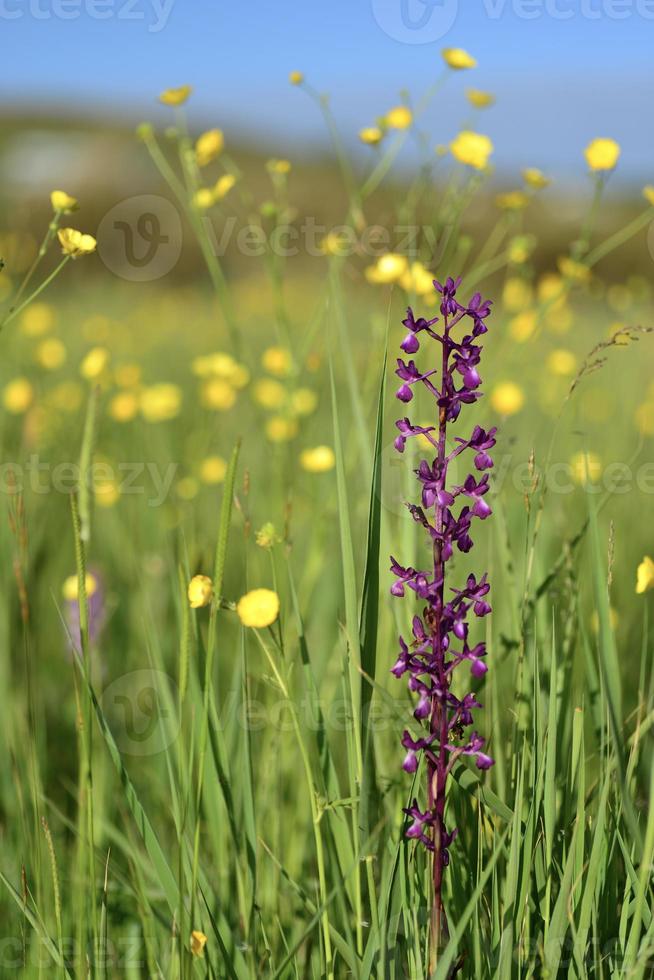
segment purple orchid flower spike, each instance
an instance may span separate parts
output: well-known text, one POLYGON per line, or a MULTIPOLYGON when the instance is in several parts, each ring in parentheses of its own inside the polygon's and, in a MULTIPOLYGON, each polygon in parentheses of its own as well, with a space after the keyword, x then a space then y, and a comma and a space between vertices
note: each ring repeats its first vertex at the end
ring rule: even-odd
POLYGON ((424 760, 427 784, 427 802, 423 810, 415 799, 405 812, 410 819, 405 836, 424 845, 432 855, 433 869, 432 951, 436 951, 447 928, 441 895, 444 868, 449 864, 449 848, 457 833, 445 826, 446 785, 451 769, 463 756, 472 759, 481 771, 494 765, 481 736, 473 729, 473 711, 482 706, 472 691, 460 698, 452 692, 452 676, 458 665, 467 664, 472 679, 481 680, 487 671, 485 643, 471 640, 471 617, 482 618, 492 611, 486 597, 491 589, 486 576, 469 575, 463 589, 450 586, 445 599, 446 566, 456 548, 465 554, 473 548, 472 527, 475 520, 485 520, 492 512, 486 498, 493 461, 489 452, 496 443, 496 428, 486 430, 477 425, 468 438, 456 437, 457 447, 447 454, 447 425, 458 420, 462 407, 480 399, 482 379, 478 371, 482 350, 476 339, 487 332, 486 320, 492 305, 477 292, 464 307, 456 297, 462 279, 449 277, 443 282, 433 281, 440 298, 440 334, 435 327, 439 319, 416 318, 410 308, 403 323, 408 332, 400 347, 407 355, 420 351, 422 338, 440 343, 440 385, 435 383, 436 370, 421 371, 414 360, 398 358, 396 373, 402 382, 396 397, 405 404, 413 399, 415 386, 423 385, 435 399, 437 422, 434 426, 414 426, 407 416, 398 420, 395 447, 402 454, 408 439, 419 434, 433 446, 433 458, 421 460, 415 472, 420 489, 420 503, 407 503, 410 514, 429 537, 434 557, 432 568, 424 570, 402 565, 392 557, 393 595, 400 598, 412 593, 423 604, 420 613, 413 616, 410 641, 399 638, 400 651, 391 672, 399 679, 406 676, 409 690, 415 698, 414 715, 420 734, 404 731, 401 742, 405 752, 402 769, 414 775, 424 760), (447 486, 448 466, 453 459, 469 449, 474 455, 474 470, 459 486, 447 486), (457 341, 455 328, 464 319, 470 332, 457 341))

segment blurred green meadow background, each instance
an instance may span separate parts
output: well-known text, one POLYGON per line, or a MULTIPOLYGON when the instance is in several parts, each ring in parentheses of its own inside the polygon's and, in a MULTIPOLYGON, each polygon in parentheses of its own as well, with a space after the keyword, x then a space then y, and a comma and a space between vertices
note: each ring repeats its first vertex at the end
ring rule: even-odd
MULTIPOLYGON (((487 631, 489 674, 473 684, 484 707, 476 720, 498 764, 483 776, 459 760, 448 805, 459 828, 445 887, 450 936, 433 974, 437 977, 651 977, 654 942, 652 759, 653 684, 649 606, 654 425, 652 235, 654 187, 619 181, 619 146, 579 142, 570 182, 552 181, 526 147, 512 170, 495 170, 486 125, 492 94, 466 88, 473 73, 460 52, 435 65, 433 78, 387 105, 344 140, 328 103, 298 71, 288 82, 323 118, 334 147, 279 155, 232 137, 219 118, 186 116, 196 94, 182 88, 165 91, 154 124, 95 124, 73 111, 56 119, 18 110, 2 117, 0 170, 2 513, 0 863, 0 975, 95 977, 427 977, 428 876, 425 860, 403 836, 403 806, 422 789, 402 771, 399 738, 412 717, 409 696, 389 674, 406 613, 390 603, 387 555, 418 561, 423 547, 405 507, 419 453, 394 454, 394 368, 406 305, 434 316, 433 276, 461 275, 466 298, 478 289, 495 303, 484 350, 484 397, 464 422, 499 426, 490 519, 455 572, 489 568, 494 610, 487 631), (466 109, 447 141, 422 123, 422 99, 436 105, 453 89, 466 109), (281 611, 271 626, 248 626, 235 603, 255 588, 277 593, 281 611), (56 231, 69 226, 95 236, 98 248, 65 261, 56 231), (213 578, 210 608, 191 608, 187 584, 198 573, 213 578)), ((429 405, 418 400, 412 416, 427 425, 429 405)))

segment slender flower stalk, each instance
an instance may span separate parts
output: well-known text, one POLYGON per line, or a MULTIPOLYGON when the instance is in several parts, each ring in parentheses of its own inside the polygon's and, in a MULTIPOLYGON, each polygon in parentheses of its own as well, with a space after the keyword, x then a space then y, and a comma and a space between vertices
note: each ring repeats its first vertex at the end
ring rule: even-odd
POLYGON ((440 344, 440 368, 420 370, 413 360, 398 359, 396 373, 402 382, 395 396, 403 403, 412 401, 414 385, 424 385, 438 403, 438 425, 417 426, 406 417, 398 419, 395 447, 402 454, 409 437, 422 436, 433 448, 433 461, 422 459, 415 473, 421 487, 420 504, 406 504, 414 520, 425 529, 434 561, 426 571, 403 565, 391 557, 391 570, 395 578, 390 594, 403 598, 408 587, 424 605, 421 614, 413 616, 410 641, 399 638, 400 651, 392 672, 398 679, 407 673, 409 690, 419 698, 413 714, 421 729, 416 736, 405 730, 401 742, 406 751, 402 768, 414 774, 424 757, 427 777, 427 808, 421 809, 416 799, 405 811, 410 820, 405 835, 422 843, 432 855, 433 898, 431 924, 431 956, 433 968, 447 930, 442 894, 444 868, 449 864, 449 848, 458 831, 445 828, 446 783, 455 761, 462 755, 474 757, 478 769, 488 769, 494 762, 484 750, 484 739, 473 729, 472 709, 482 707, 472 692, 459 699, 452 691, 452 674, 459 665, 467 661, 472 677, 479 678, 486 674, 485 643, 470 644, 468 614, 483 618, 492 610, 486 599, 490 587, 485 573, 478 579, 470 573, 463 588, 446 587, 446 567, 456 548, 466 554, 472 547, 471 529, 474 518, 486 519, 492 511, 484 498, 489 488, 488 471, 494 465, 488 451, 495 445, 496 428, 487 431, 476 425, 468 438, 456 437, 454 447, 448 451, 447 429, 458 418, 462 405, 474 403, 481 395, 478 368, 482 347, 475 341, 488 330, 485 321, 490 314, 490 303, 476 293, 465 307, 455 298, 461 280, 448 278, 444 284, 433 282, 441 297, 440 318, 416 318, 409 307, 404 323, 408 333, 400 346, 405 354, 414 355, 426 338, 440 344), (469 449, 474 453, 474 473, 467 476, 461 485, 448 486, 448 468, 452 460, 469 449), (454 339, 463 330, 462 340, 454 339))

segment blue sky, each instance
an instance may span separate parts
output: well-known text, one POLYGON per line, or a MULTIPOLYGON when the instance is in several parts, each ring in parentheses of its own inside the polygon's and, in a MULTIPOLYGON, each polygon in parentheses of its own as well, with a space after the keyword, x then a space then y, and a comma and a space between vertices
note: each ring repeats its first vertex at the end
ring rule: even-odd
POLYGON ((302 69, 317 89, 331 93, 333 110, 348 138, 397 102, 401 88, 418 96, 440 72, 440 49, 444 46, 465 46, 478 58, 479 68, 453 77, 426 119, 435 143, 450 140, 467 112, 463 92, 467 84, 495 92, 498 102, 476 124, 497 143, 496 163, 503 173, 534 164, 570 181, 584 176, 583 148, 594 135, 611 135, 624 146, 617 180, 654 181, 654 130, 650 124, 653 98, 654 0, 343 0, 116 0, 0 0, 0 78, 6 107, 16 103, 64 105, 133 118, 157 115, 156 94, 165 87, 188 82, 196 87, 191 109, 198 122, 221 126, 229 134, 264 140, 274 152, 320 145, 325 135, 316 109, 305 96, 287 83, 289 69, 302 69))

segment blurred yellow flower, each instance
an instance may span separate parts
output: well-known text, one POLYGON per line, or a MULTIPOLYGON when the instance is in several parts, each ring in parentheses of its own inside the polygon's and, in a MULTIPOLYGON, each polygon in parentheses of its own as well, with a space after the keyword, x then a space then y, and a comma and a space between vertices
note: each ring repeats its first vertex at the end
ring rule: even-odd
POLYGON ((602 471, 602 466, 601 461, 598 455, 594 453, 585 451, 579 451, 573 455, 570 461, 572 478, 577 484, 582 485, 597 482, 601 475, 602 471))
POLYGON ((147 422, 158 422, 170 420, 179 414, 182 398, 181 390, 177 385, 169 383, 159 383, 145 388, 141 393, 140 400, 140 406, 141 414, 147 422))
POLYGON ((490 397, 491 405, 495 411, 504 416, 510 416, 520 411, 524 405, 525 397, 523 389, 516 383, 510 381, 506 381, 498 384, 492 389, 490 397))
POLYGON ((198 495, 199 487, 197 480, 190 476, 185 476, 178 481, 175 487, 175 492, 180 499, 187 501, 193 500, 198 495))
POLYGON ((139 397, 134 391, 123 391, 114 395, 109 403, 108 410, 109 415, 116 421, 123 423, 130 421, 137 415, 139 408, 139 397))
POLYGON ((200 465, 199 475, 202 482, 210 485, 222 483, 225 477, 227 469, 227 463, 223 458, 217 455, 212 455, 204 459, 200 465))
POLYGON ((646 185, 643 189, 642 193, 644 197, 650 205, 654 206, 654 185, 646 185))
POLYGON ((522 170, 522 175, 525 182, 528 186, 536 190, 542 189, 549 185, 551 182, 550 178, 546 177, 538 168, 526 168, 522 170))
POLYGON ((102 507, 111 507, 120 499, 120 492, 118 484, 114 479, 107 477, 97 477, 94 482, 94 495, 96 504, 102 507))
POLYGON ((207 936, 202 932, 198 930, 193 930, 191 934, 190 946, 193 957, 204 957, 204 949, 207 942, 207 936))
POLYGON ((97 378, 102 374, 107 366, 109 359, 109 351, 103 347, 95 347, 88 352, 82 361, 80 367, 80 374, 84 377, 90 380, 97 378))
POLYGON ((78 382, 68 381, 55 386, 50 393, 50 399, 52 406, 65 412, 74 412, 79 409, 84 399, 84 391, 82 387, 78 382))
POLYGON ((207 188, 199 188, 193 196, 193 203, 196 208, 201 211, 208 210, 215 202, 214 190, 207 188))
POLYGON ((267 421, 265 427, 266 435, 271 442, 278 443, 289 441, 293 439, 297 434, 298 430, 298 425, 296 419, 289 419, 282 416, 274 416, 267 421))
POLYGON ((304 80, 304 76, 303 72, 296 70, 289 72, 289 80, 292 85, 300 85, 304 80))
POLYGON ((406 106, 401 105, 393 108, 387 112, 384 118, 386 124, 389 128, 401 130, 407 129, 411 126, 413 119, 413 115, 410 109, 406 106))
POLYGON ((529 203, 529 196, 523 191, 517 189, 512 191, 503 193, 496 195, 495 200, 497 207, 503 210, 511 210, 515 211, 524 209, 529 203))
POLYGON ((69 195, 64 191, 60 190, 55 190, 51 192, 50 199, 54 211, 59 211, 65 213, 70 213, 78 209, 79 207, 78 201, 73 197, 69 195))
POLYGON ((403 274, 400 280, 400 284, 408 292, 414 291, 418 295, 431 297, 434 293, 433 281, 435 276, 419 261, 414 261, 411 265, 403 274))
POLYGON ((509 243, 508 252, 509 261, 514 264, 522 264, 526 262, 534 250, 536 243, 534 236, 530 235, 519 235, 512 238, 509 243))
POLYGON ((97 243, 95 238, 89 234, 83 233, 76 229, 69 228, 58 229, 57 235, 62 247, 62 254, 75 258, 93 253, 96 249, 97 243))
POLYGON ((339 256, 346 255, 351 251, 352 246, 346 235, 335 232, 328 232, 321 241, 320 248, 323 253, 327 255, 335 255, 339 256))
POLYGON ((224 411, 229 410, 235 404, 237 396, 233 387, 227 382, 220 378, 211 378, 203 383, 201 391, 201 401, 205 407, 213 410, 224 411))
POLYGON ((66 348, 62 341, 55 337, 51 337, 40 342, 35 351, 35 356, 38 363, 47 370, 55 370, 64 364, 66 360, 67 354, 66 348))
POLYGON ((409 266, 406 256, 395 253, 387 253, 379 258, 375 264, 366 268, 365 275, 369 282, 379 284, 386 284, 398 282, 407 271, 409 266))
POLYGON ((270 159, 267 164, 267 168, 271 174, 287 175, 291 170, 291 164, 289 160, 285 159, 270 159))
POLYGON ((475 58, 462 48, 448 48, 443 49, 441 53, 444 61, 451 68, 457 70, 470 69, 476 67, 477 63, 475 58))
MULTIPOLYGON (((72 602, 78 600, 78 576, 74 574, 65 579, 62 586, 62 595, 66 601, 72 602)), ((98 585, 96 577, 88 571, 85 576, 85 591, 88 599, 96 592, 98 585)))
POLYGON ((198 138, 195 144, 195 155, 198 166, 202 167, 207 165, 215 159, 222 151, 224 147, 224 133, 219 129, 211 129, 201 134, 198 138))
POLYGON ((654 587, 654 562, 649 556, 645 556, 637 569, 636 594, 642 594, 654 587))
POLYGON ((558 268, 562 275, 566 278, 574 281, 586 283, 590 280, 592 274, 590 268, 586 265, 573 259, 568 256, 561 256, 557 261, 558 268))
POLYGON ((593 171, 603 171, 612 170, 616 166, 621 150, 619 144, 614 140, 610 138, 596 138, 587 146, 584 152, 589 168, 593 171))
POLYGON ((54 310, 50 305, 44 302, 34 302, 27 307, 21 316, 20 325, 21 331, 28 336, 35 337, 43 335, 52 329, 56 319, 54 310))
POLYGON ((518 312, 523 310, 533 302, 533 289, 530 283, 526 279, 517 276, 513 276, 506 279, 504 286, 502 296, 502 303, 505 309, 510 312, 518 312))
MULTIPOLYGON (((593 609, 592 611, 590 620, 591 628, 594 634, 598 634, 600 629, 600 622, 597 609, 593 609)), ((609 623, 612 630, 616 629, 619 623, 619 616, 616 609, 610 605, 609 610, 609 623)))
POLYGON ((23 414, 30 406, 34 399, 34 390, 28 379, 23 377, 17 377, 8 383, 3 390, 3 404, 6 410, 12 414, 23 414))
POLYGON ((294 413, 301 416, 309 415, 315 411, 318 403, 318 396, 312 389, 306 388, 300 388, 291 394, 291 408, 294 413))
POLYGON ((486 108, 492 106, 495 102, 495 96, 488 92, 472 88, 466 89, 466 97, 471 105, 476 108, 486 108))
POLYGON ((221 176, 217 181, 213 189, 213 196, 216 201, 222 200, 236 184, 236 178, 233 174, 229 173, 221 176))
POLYGON ((123 387, 134 387, 141 381, 141 366, 133 362, 128 362, 116 366, 114 369, 114 378, 117 384, 123 387))
POLYGON ((364 127, 359 132, 359 138, 364 144, 371 145, 376 145, 380 143, 384 135, 382 129, 376 126, 364 127))
POLYGON ((654 435, 654 400, 648 400, 639 405, 635 413, 636 426, 641 435, 650 436, 654 435))
POLYGON ((188 99, 193 91, 192 86, 188 85, 183 85, 176 88, 170 88, 163 91, 159 97, 159 101, 163 104, 171 106, 179 106, 185 103, 188 99))
POLYGON ((460 132, 450 144, 450 150, 455 159, 464 164, 479 170, 485 169, 489 158, 493 151, 493 144, 489 137, 469 130, 465 130, 460 132))
POLYGON ((277 347, 271 347, 264 350, 261 360, 263 368, 271 374, 280 377, 284 377, 290 375, 293 369, 293 360, 291 352, 287 348, 277 347))
POLYGON ((302 468, 308 472, 313 473, 323 473, 332 469, 335 465, 335 456, 331 447, 323 445, 310 449, 304 450, 300 456, 300 463, 302 468))
POLYGON ((187 591, 188 600, 191 608, 200 608, 209 605, 213 597, 213 584, 211 578, 205 575, 197 574, 190 580, 187 591))
POLYGON ((286 397, 286 390, 278 381, 268 378, 264 378, 257 381, 253 387, 253 393, 255 401, 265 408, 272 409, 278 409, 285 403, 286 397))
POLYGON ((513 339, 521 343, 527 341, 533 334, 536 328, 537 322, 537 312, 532 309, 530 310, 525 310, 519 313, 510 321, 509 328, 510 333, 513 339))
POLYGON ((547 367, 551 373, 560 376, 569 376, 573 374, 577 367, 577 359, 573 352, 566 349, 555 349, 549 355, 547 359, 547 367))
POLYGON ((261 588, 250 591, 238 601, 236 608, 239 618, 244 626, 254 628, 264 628, 273 624, 279 615, 280 603, 277 593, 268 589, 261 588))

